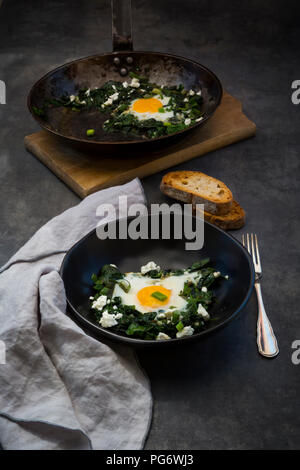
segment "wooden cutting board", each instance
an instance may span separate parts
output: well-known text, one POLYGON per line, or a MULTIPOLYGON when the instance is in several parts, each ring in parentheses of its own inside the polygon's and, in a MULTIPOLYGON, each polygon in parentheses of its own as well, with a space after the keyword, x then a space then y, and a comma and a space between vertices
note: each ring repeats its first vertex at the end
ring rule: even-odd
POLYGON ((212 118, 196 132, 186 139, 161 150, 132 157, 113 157, 103 154, 99 151, 98 155, 85 153, 74 149, 55 139, 47 131, 42 131, 26 136, 24 141, 27 149, 47 166, 73 190, 82 198, 100 189, 124 183, 136 177, 142 178, 194 158, 236 142, 254 136, 256 129, 256 125, 243 114, 241 102, 225 92, 222 102, 212 118))

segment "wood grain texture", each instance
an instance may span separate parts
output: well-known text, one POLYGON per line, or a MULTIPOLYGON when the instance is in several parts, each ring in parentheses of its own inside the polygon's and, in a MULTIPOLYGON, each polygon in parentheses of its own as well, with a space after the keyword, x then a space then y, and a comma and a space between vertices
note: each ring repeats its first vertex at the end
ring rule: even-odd
POLYGON ((133 157, 121 157, 98 154, 90 155, 76 150, 58 141, 45 131, 38 132, 25 137, 24 142, 26 148, 49 168, 82 198, 100 189, 124 183, 136 177, 142 178, 173 166, 247 138, 254 136, 256 129, 256 125, 243 114, 241 102, 225 92, 222 103, 208 123, 186 139, 161 150, 133 157))

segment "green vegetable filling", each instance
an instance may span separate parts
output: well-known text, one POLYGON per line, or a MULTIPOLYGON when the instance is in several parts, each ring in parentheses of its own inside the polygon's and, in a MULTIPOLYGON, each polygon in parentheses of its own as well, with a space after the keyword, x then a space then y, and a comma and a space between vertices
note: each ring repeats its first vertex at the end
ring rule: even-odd
MULTIPOLYGON (((142 276, 151 279, 163 279, 172 276, 179 276, 186 273, 195 273, 191 280, 186 281, 179 295, 186 300, 186 306, 179 310, 173 305, 169 307, 162 317, 157 315, 161 310, 144 313, 140 313, 138 305, 127 305, 123 304, 121 297, 113 297, 113 293, 116 283, 126 292, 130 292, 131 288, 130 284, 118 268, 112 265, 104 265, 98 273, 92 275, 94 294, 91 304, 103 294, 110 300, 105 306, 105 310, 110 314, 122 313, 122 317, 118 319, 118 323, 109 329, 119 334, 146 340, 155 340, 160 332, 172 338, 176 338, 177 333, 187 326, 192 326, 195 334, 205 329, 210 322, 216 320, 217 316, 209 312, 211 319, 205 322, 198 310, 199 303, 208 311, 215 301, 212 285, 220 282, 223 276, 215 277, 213 273, 217 270, 210 265, 210 260, 207 258, 196 262, 190 267, 184 270, 153 270, 142 276), (202 290, 203 286, 207 289, 202 290)), ((150 295, 163 303, 168 297, 159 291, 155 291, 150 295)), ((102 311, 92 309, 93 313, 99 322, 102 317, 102 311)))
MULTIPOLYGON (((140 87, 134 87, 129 84, 125 88, 122 82, 110 80, 100 87, 92 89, 85 88, 79 89, 76 95, 63 95, 58 98, 47 99, 41 108, 33 107, 33 112, 42 118, 47 119, 47 109, 55 107, 62 107, 69 108, 71 112, 93 111, 97 110, 103 114, 107 114, 107 118, 102 127, 107 133, 120 132, 144 138, 156 138, 180 131, 196 123, 199 118, 203 116, 203 97, 197 93, 192 96, 184 89, 183 85, 173 86, 162 86, 150 82, 147 78, 130 71, 130 77, 139 80, 140 87), (130 112, 130 106, 134 100, 155 97, 159 96, 161 100, 166 97, 170 99, 167 106, 163 106, 158 109, 159 113, 164 113, 172 110, 174 116, 163 122, 154 118, 140 120, 130 112), (191 120, 189 125, 184 124, 186 119, 191 120)), ((88 137, 94 136, 95 132, 94 128, 84 131, 88 137)))

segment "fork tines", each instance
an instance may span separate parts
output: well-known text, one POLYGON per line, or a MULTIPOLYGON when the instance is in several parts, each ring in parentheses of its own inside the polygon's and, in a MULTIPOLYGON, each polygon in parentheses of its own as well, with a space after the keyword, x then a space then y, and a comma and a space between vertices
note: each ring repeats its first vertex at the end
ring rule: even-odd
POLYGON ((242 242, 243 246, 247 249, 249 253, 252 257, 256 273, 261 273, 261 265, 259 251, 258 246, 257 235, 252 233, 251 232, 251 236, 248 232, 246 235, 242 233, 242 242))

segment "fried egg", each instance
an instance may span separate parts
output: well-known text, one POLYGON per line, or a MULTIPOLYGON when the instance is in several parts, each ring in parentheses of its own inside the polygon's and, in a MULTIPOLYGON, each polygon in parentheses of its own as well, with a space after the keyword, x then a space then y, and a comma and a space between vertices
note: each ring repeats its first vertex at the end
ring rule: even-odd
POLYGON ((117 283, 115 286, 112 297, 120 297, 123 305, 134 305, 137 310, 142 313, 152 312, 154 311, 167 312, 172 306, 172 309, 184 309, 187 303, 185 299, 179 295, 183 288, 186 281, 190 280, 194 281, 200 277, 199 273, 187 273, 177 276, 171 275, 162 279, 153 279, 138 273, 125 273, 124 278, 130 285, 130 290, 126 293, 117 283))
POLYGON ((165 110, 164 106, 168 105, 171 97, 164 97, 162 98, 158 95, 150 98, 139 98, 131 102, 129 109, 125 112, 131 114, 135 116, 139 120, 143 120, 154 119, 160 121, 166 121, 173 117, 174 117, 174 112, 165 110), (160 110, 164 109, 164 112, 160 112, 160 110))

